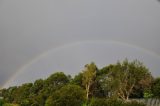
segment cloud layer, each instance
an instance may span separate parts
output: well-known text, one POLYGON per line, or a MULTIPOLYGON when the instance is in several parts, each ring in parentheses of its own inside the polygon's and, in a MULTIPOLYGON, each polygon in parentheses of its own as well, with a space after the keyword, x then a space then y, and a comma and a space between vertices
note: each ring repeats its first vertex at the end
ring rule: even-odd
POLYGON ((68 44, 81 41, 90 40, 113 40, 127 43, 141 47, 160 55, 159 36, 160 32, 159 27, 160 29, 160 13, 159 15, 160 6, 159 2, 155 1, 147 0, 109 0, 105 1, 89 0, 72 0, 66 1, 34 0, 29 0, 25 1, 19 0, 1 0, 0 5, 0 65, 0 85, 3 85, 8 79, 25 65, 31 61, 32 59, 46 51, 68 44))

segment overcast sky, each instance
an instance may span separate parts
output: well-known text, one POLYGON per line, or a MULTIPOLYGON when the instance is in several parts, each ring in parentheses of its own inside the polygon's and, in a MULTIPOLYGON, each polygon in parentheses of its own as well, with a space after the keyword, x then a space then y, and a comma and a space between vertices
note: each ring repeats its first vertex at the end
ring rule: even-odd
POLYGON ((122 60, 126 58, 133 59, 138 59, 146 64, 154 76, 160 76, 160 40, 160 3, 156 0, 44 0, 25 0, 27 1, 19 0, 0 0, 0 86, 7 86, 19 84, 37 79, 41 77, 45 78, 48 75, 56 71, 63 71, 68 74, 75 74, 81 71, 84 65, 93 61, 101 68, 110 63, 114 63, 118 60, 122 60))

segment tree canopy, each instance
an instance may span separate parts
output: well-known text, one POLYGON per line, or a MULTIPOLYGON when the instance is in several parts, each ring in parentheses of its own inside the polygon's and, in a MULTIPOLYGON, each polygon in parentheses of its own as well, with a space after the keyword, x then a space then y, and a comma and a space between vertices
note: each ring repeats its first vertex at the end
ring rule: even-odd
POLYGON ((51 74, 48 78, 44 79, 39 79, 32 83, 25 83, 20 86, 16 86, 5 88, 0 90, 0 96, 2 99, 0 102, 0 104, 4 103, 16 104, 22 106, 100 106, 98 105, 109 106, 106 104, 110 104, 110 106, 129 106, 132 104, 136 104, 132 106, 144 106, 144 104, 140 104, 135 102, 128 104, 125 103, 131 98, 148 98, 153 97, 160 98, 160 78, 154 78, 151 74, 148 68, 141 62, 137 60, 129 61, 126 58, 123 62, 118 61, 117 63, 108 65, 99 69, 94 62, 85 65, 83 70, 72 78, 71 76, 66 74, 62 72, 58 72, 51 74))

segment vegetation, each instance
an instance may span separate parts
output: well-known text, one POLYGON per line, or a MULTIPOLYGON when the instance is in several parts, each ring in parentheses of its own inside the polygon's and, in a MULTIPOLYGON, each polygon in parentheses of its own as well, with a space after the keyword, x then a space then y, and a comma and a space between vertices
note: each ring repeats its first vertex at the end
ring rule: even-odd
POLYGON ((152 92, 155 97, 160 98, 160 78, 156 78, 153 82, 152 88, 152 92))
POLYGON ((2 89, 0 91, 0 97, 2 97, 0 100, 0 106, 145 106, 144 104, 134 101, 130 101, 131 98, 155 98, 153 97, 160 98, 160 78, 153 78, 151 74, 147 68, 140 62, 136 60, 129 62, 127 59, 123 61, 113 64, 106 66, 99 70, 94 63, 86 64, 83 70, 77 75, 73 79, 70 75, 66 75, 62 72, 57 72, 51 75, 46 79, 39 79, 32 83, 26 83, 20 86, 16 86, 2 89))
POLYGON ((46 101, 46 102, 45 106, 65 106, 63 105, 68 106, 80 106, 84 103, 82 102, 85 101, 85 92, 82 88, 77 85, 69 85, 71 84, 64 86, 60 89, 56 91, 50 96, 49 97, 46 101))
POLYGON ((132 62, 128 62, 128 60, 126 60, 121 63, 119 62, 115 65, 110 66, 109 71, 108 69, 107 79, 105 79, 106 87, 110 93, 111 96, 117 96, 122 99, 126 101, 127 99, 128 101, 130 94, 135 92, 134 91, 132 91, 140 88, 144 90, 145 89, 149 87, 152 81, 152 77, 148 70, 143 64, 138 61, 137 60, 132 62))
POLYGON ((86 64, 88 65, 85 65, 85 69, 82 74, 82 83, 86 90, 86 98, 88 101, 89 95, 91 95, 91 92, 92 88, 90 88, 94 85, 96 77, 97 68, 95 64, 93 63, 89 64, 91 65, 86 64))

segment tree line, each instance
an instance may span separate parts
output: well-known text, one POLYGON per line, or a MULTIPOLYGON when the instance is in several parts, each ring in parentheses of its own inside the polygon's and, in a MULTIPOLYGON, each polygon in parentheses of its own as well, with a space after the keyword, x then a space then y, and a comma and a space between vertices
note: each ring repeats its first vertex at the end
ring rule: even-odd
POLYGON ((13 86, 8 88, 4 88, 0 90, 0 97, 4 99, 0 101, 0 105, 5 103, 16 104, 22 106, 145 106, 145 104, 139 103, 134 101, 130 101, 131 98, 160 98, 160 78, 154 78, 148 68, 141 62, 137 60, 129 61, 126 58, 124 61, 113 64, 108 65, 100 69, 96 65, 95 63, 86 64, 81 72, 73 77, 73 78, 69 75, 67 75, 62 72, 56 72, 51 75, 46 79, 39 79, 32 83, 26 83, 19 86, 13 86))

